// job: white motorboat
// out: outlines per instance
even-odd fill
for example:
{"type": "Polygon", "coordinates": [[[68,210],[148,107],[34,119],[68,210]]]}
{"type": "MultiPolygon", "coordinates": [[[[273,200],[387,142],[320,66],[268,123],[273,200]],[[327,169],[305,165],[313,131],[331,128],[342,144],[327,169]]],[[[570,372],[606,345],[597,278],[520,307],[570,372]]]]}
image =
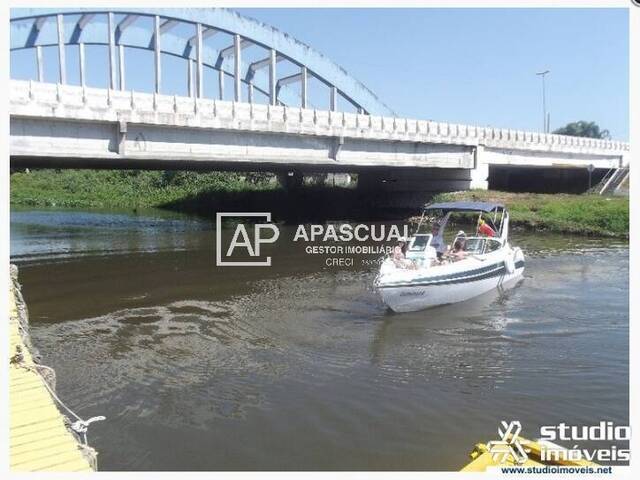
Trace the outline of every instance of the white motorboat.
{"type": "Polygon", "coordinates": [[[400,259],[393,255],[383,261],[375,283],[384,303],[395,312],[411,312],[435,306],[460,302],[481,295],[494,289],[512,286],[522,277],[524,269],[524,256],[520,248],[512,247],[508,241],[509,225],[509,214],[503,205],[484,202],[446,202],[426,205],[416,231],[407,241],[406,250],[400,259]],[[473,226],[476,230],[469,236],[461,230],[456,234],[452,243],[456,248],[447,248],[443,237],[446,227],[454,214],[457,219],[458,213],[464,218],[477,215],[478,219],[473,226]],[[422,231],[433,217],[438,218],[429,233],[422,231]]]}

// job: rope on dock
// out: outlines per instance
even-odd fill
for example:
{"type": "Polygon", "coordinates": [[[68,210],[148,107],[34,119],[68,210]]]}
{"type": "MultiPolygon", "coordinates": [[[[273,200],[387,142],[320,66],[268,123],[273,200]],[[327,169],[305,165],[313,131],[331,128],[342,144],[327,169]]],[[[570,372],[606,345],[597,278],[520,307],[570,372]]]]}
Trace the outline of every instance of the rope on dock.
{"type": "Polygon", "coordinates": [[[97,451],[88,444],[87,434],[89,425],[94,422],[106,420],[106,416],[95,416],[88,419],[84,420],[66,405],[58,396],[55,391],[40,371],[43,370],[53,377],[55,383],[55,371],[50,367],[42,364],[34,365],[27,365],[23,363],[18,365],[41,376],[44,380],[44,385],[56,402],[76,420],[73,422],[65,415],[65,423],[77,436],[82,438],[82,443],[79,445],[85,457],[88,461],[94,471],[97,470],[97,451]]]}
{"type": "MultiPolygon", "coordinates": [[[[68,426],[77,434],[82,435],[83,444],[88,447],[87,434],[88,428],[91,423],[98,421],[102,421],[107,418],[104,416],[96,416],[92,417],[87,420],[83,420],[80,416],[73,411],[59,398],[54,390],[45,379],[44,385],[56,402],[74,418],[77,419],[68,426]]],[[[55,372],[52,368],[45,365],[27,365],[23,363],[20,366],[35,373],[42,376],[40,369],[47,371],[52,373],[55,379],[55,372]]]]}

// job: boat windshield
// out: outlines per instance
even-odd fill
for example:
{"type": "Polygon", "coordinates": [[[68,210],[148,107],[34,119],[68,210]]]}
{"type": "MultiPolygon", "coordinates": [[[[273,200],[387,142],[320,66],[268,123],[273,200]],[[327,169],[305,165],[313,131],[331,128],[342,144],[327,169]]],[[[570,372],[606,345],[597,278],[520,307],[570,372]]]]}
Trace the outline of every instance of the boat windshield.
{"type": "Polygon", "coordinates": [[[475,254],[480,254],[484,253],[485,238],[474,237],[466,238],[465,246],[464,250],[468,253],[475,254]]]}
{"type": "Polygon", "coordinates": [[[480,255],[485,253],[489,253],[498,250],[502,246],[502,242],[499,240],[494,238],[480,237],[470,237],[466,238],[464,251],[471,254],[480,255]]]}
{"type": "Polygon", "coordinates": [[[416,234],[413,239],[409,247],[409,251],[413,252],[424,251],[429,244],[432,237],[432,235],[428,234],[416,234]]]}
{"type": "Polygon", "coordinates": [[[486,240],[485,249],[485,253],[487,253],[495,251],[502,247],[502,243],[500,240],[493,238],[487,238],[486,240]]]}

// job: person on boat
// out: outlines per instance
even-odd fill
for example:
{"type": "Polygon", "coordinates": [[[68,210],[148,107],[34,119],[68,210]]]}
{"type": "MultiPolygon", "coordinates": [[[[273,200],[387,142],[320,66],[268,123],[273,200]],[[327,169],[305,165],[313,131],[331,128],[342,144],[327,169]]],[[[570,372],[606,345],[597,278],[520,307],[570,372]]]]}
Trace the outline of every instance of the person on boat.
{"type": "Polygon", "coordinates": [[[398,244],[394,248],[392,254],[392,259],[395,265],[399,268],[412,269],[416,267],[415,263],[409,259],[406,258],[406,253],[408,249],[408,243],[406,237],[399,238],[398,244]]]}
{"type": "Polygon", "coordinates": [[[444,254],[445,254],[447,250],[447,246],[444,240],[440,231],[441,226],[439,222],[435,222],[432,226],[432,239],[430,245],[436,250],[437,258],[441,259],[444,254]]]}
{"type": "Polygon", "coordinates": [[[467,252],[465,251],[466,243],[466,236],[464,232],[460,231],[457,236],[449,253],[450,258],[454,261],[462,260],[467,256],[467,252]]]}

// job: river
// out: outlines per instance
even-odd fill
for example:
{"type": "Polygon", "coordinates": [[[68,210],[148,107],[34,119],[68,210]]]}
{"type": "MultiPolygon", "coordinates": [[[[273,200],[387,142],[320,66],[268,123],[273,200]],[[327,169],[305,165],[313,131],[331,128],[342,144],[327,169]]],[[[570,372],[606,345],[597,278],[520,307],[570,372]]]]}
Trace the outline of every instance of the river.
{"type": "Polygon", "coordinates": [[[324,261],[290,242],[292,227],[284,227],[270,268],[215,268],[215,224],[202,218],[158,211],[134,213],[57,210],[14,210],[11,214],[11,257],[18,267],[30,315],[32,338],[45,363],[56,369],[58,394],[81,416],[106,415],[106,421],[90,426],[89,441],[99,452],[100,470],[457,470],[469,461],[468,453],[475,443],[496,440],[499,420],[521,420],[524,436],[536,436],[540,425],[566,424],[589,425],[605,420],[628,425],[629,378],[628,247],[626,242],[516,233],[511,242],[523,248],[527,260],[524,280],[511,290],[455,305],[409,314],[390,314],[371,289],[376,268],[357,262],[349,268],[327,267],[324,261]]]}

